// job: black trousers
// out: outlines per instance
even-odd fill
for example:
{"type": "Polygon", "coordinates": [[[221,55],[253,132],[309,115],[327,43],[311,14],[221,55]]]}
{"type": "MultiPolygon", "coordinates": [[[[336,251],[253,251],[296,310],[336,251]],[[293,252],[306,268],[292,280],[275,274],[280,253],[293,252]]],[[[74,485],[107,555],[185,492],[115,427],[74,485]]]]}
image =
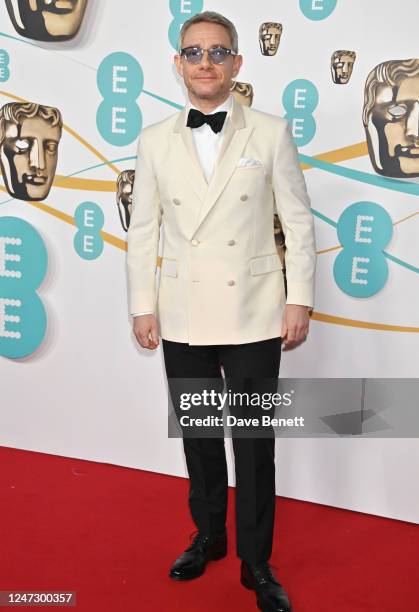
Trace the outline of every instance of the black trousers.
{"type": "MultiPolygon", "coordinates": [[[[232,431],[232,440],[235,462],[237,555],[247,563],[257,563],[268,560],[271,555],[275,512],[275,439],[273,435],[261,437],[237,437],[232,431]]],[[[184,378],[222,378],[220,365],[223,366],[227,388],[232,391],[241,390],[248,384],[249,379],[255,381],[254,389],[262,378],[278,379],[281,353],[281,337],[237,345],[191,345],[162,339],[162,343],[167,379],[184,378]]],[[[226,522],[228,481],[224,437],[183,437],[183,445],[190,482],[189,505],[192,517],[199,530],[208,533],[220,533],[225,527],[226,522]]]]}

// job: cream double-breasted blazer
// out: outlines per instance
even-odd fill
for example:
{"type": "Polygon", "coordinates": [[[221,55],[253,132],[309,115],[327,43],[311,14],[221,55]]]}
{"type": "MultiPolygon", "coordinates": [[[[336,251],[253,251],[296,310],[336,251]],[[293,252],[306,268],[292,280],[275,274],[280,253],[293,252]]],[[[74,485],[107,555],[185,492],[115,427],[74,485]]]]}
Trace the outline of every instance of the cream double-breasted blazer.
{"type": "Polygon", "coordinates": [[[314,225],[306,185],[288,123],[285,119],[243,106],[233,98],[231,116],[227,117],[223,139],[211,181],[207,183],[196,153],[191,128],[186,127],[187,107],[164,120],[143,129],[138,142],[131,221],[127,236],[127,264],[129,312],[156,311],[159,335],[165,339],[197,345],[232,344],[246,343],[280,336],[285,303],[314,306],[315,246],[314,225]],[[280,260],[275,243],[273,213],[278,213],[284,231],[286,244],[287,300],[280,260]],[[156,275],[161,225],[162,244],[160,273],[156,275]]]}

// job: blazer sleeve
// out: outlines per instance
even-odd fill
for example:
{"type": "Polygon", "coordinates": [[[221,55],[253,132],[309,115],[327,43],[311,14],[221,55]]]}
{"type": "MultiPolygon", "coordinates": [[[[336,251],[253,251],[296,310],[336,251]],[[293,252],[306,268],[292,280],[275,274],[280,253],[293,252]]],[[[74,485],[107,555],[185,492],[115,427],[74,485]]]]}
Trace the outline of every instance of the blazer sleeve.
{"type": "Polygon", "coordinates": [[[272,183],[276,208],[285,236],[285,262],[287,281],[287,304],[296,304],[305,305],[312,308],[314,304],[314,290],[316,259],[316,250],[313,215],[311,211],[311,203],[307,190],[304,176],[299,164],[297,148],[293,140],[290,127],[287,121],[281,117],[280,131],[274,157],[272,176],[272,183]]]}
{"type": "Polygon", "coordinates": [[[132,206],[130,224],[127,234],[127,254],[126,263],[127,267],[129,314],[146,311],[155,311],[156,305],[156,274],[159,245],[160,229],[162,215],[156,177],[152,166],[149,149],[145,136],[145,131],[143,131],[138,141],[134,183],[132,197],[132,206]]]}

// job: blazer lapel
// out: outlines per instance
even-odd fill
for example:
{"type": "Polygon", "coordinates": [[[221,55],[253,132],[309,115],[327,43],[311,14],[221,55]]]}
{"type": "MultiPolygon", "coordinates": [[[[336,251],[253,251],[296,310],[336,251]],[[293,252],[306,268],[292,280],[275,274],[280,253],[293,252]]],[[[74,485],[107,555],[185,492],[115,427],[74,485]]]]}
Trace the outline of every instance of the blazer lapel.
{"type": "Polygon", "coordinates": [[[193,189],[200,200],[203,201],[209,188],[197,154],[194,142],[191,128],[186,127],[186,116],[187,106],[180,113],[171,136],[173,149],[175,153],[175,162],[177,166],[177,172],[186,179],[188,183],[193,189]]]}
{"type": "Polygon", "coordinates": [[[253,130],[253,126],[246,126],[243,109],[241,105],[233,96],[233,103],[231,116],[226,119],[225,131],[213,173],[204,198],[193,233],[195,233],[204,219],[216,202],[234,171],[237,166],[242,153],[248,141],[253,130]]]}
{"type": "Polygon", "coordinates": [[[253,130],[253,126],[246,126],[242,105],[233,97],[233,104],[230,117],[227,117],[221,146],[210,182],[207,182],[196,151],[191,128],[186,127],[186,120],[187,106],[180,112],[171,135],[176,168],[178,173],[185,178],[201,202],[201,206],[198,213],[195,217],[195,221],[191,220],[191,226],[190,239],[216,202],[234,171],[253,130]]]}

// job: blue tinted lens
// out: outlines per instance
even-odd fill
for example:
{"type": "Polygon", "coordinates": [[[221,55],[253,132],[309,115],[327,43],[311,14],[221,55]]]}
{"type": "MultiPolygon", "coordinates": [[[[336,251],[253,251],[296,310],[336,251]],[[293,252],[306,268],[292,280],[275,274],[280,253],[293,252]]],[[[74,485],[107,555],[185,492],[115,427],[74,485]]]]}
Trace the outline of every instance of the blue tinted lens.
{"type": "MultiPolygon", "coordinates": [[[[220,47],[216,48],[212,48],[208,50],[209,57],[211,62],[217,64],[222,64],[231,53],[230,50],[220,47]]],[[[198,47],[190,47],[183,50],[182,53],[188,62],[195,63],[200,63],[204,52],[204,50],[198,47]]]]}
{"type": "Polygon", "coordinates": [[[199,63],[201,59],[202,55],[202,49],[196,48],[190,48],[185,50],[184,54],[187,60],[187,61],[191,61],[193,63],[199,63]]]}
{"type": "Polygon", "coordinates": [[[229,54],[228,50],[227,50],[223,48],[214,48],[209,51],[210,57],[211,55],[211,60],[215,63],[223,63],[228,56],[229,54]]]}

